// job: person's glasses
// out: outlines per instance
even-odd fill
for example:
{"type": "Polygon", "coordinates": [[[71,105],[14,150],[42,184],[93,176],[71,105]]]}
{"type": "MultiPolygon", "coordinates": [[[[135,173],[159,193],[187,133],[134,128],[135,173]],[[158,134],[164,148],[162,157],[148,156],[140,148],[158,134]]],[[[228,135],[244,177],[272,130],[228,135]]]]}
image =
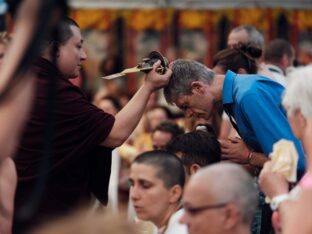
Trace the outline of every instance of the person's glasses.
{"type": "Polygon", "coordinates": [[[195,215],[202,212],[202,211],[212,209],[217,209],[225,207],[228,203],[218,203],[220,204],[209,205],[197,207],[190,207],[184,206],[184,208],[185,212],[189,213],[191,215],[195,215]]]}

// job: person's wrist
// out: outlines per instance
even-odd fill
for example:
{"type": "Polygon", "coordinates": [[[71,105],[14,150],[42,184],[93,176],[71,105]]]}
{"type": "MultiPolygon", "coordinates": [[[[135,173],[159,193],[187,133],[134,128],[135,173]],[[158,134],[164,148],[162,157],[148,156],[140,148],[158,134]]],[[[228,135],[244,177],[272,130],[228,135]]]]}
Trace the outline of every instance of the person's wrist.
{"type": "Polygon", "coordinates": [[[291,200],[290,195],[288,193],[284,193],[273,197],[271,200],[270,205],[272,211],[276,211],[279,207],[282,202],[289,200],[291,200]]]}
{"type": "Polygon", "coordinates": [[[143,85],[143,89],[147,91],[149,94],[153,93],[156,89],[150,82],[146,81],[144,81],[143,85]]]}

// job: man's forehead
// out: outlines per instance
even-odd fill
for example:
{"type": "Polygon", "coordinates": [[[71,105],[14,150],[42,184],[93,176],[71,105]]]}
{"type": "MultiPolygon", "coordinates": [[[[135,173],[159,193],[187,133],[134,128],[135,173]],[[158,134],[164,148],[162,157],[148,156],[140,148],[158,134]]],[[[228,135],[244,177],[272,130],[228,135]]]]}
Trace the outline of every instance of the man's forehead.
{"type": "Polygon", "coordinates": [[[184,193],[184,198],[185,203],[196,205],[207,204],[205,203],[209,202],[210,197],[208,193],[208,191],[206,191],[205,181],[199,182],[201,181],[196,181],[196,183],[193,182],[195,181],[191,179],[186,186],[184,193]]]}
{"type": "Polygon", "coordinates": [[[188,101],[188,97],[191,95],[180,95],[174,98],[172,103],[176,106],[179,107],[184,104],[184,103],[188,101]]]}
{"type": "Polygon", "coordinates": [[[83,43],[83,39],[82,37],[80,28],[76,26],[71,25],[70,27],[73,34],[72,38],[73,38],[78,41],[82,43],[83,43]]]}
{"type": "Polygon", "coordinates": [[[196,174],[194,174],[191,178],[189,182],[186,187],[189,189],[187,190],[196,191],[194,190],[199,191],[199,190],[204,192],[205,193],[206,186],[204,186],[206,181],[205,182],[205,178],[196,174]]]}

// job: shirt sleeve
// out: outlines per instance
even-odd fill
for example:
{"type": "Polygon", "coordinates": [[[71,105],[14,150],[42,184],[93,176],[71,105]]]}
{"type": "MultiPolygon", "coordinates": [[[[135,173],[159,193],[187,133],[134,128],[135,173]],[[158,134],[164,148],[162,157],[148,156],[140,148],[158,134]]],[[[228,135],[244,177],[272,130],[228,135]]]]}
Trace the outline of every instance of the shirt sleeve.
{"type": "Polygon", "coordinates": [[[303,150],[301,144],[298,139],[294,136],[289,123],[286,116],[281,107],[277,105],[273,98],[268,95],[248,94],[241,100],[240,107],[244,117],[250,126],[254,133],[262,148],[264,153],[268,155],[268,154],[272,152],[273,144],[281,139],[284,139],[293,141],[296,147],[299,157],[298,166],[297,171],[298,169],[299,174],[303,173],[305,168],[305,162],[303,150]]]}

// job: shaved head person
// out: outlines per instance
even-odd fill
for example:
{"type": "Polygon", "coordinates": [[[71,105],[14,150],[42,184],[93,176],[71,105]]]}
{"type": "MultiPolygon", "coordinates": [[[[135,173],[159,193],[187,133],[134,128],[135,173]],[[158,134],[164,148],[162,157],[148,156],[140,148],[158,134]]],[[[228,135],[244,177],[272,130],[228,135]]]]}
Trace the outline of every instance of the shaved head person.
{"type": "Polygon", "coordinates": [[[257,193],[255,185],[250,175],[241,167],[235,164],[225,163],[210,165],[192,176],[185,188],[183,197],[185,213],[179,221],[187,225],[189,234],[245,234],[250,233],[250,227],[257,205],[257,193]]]}

